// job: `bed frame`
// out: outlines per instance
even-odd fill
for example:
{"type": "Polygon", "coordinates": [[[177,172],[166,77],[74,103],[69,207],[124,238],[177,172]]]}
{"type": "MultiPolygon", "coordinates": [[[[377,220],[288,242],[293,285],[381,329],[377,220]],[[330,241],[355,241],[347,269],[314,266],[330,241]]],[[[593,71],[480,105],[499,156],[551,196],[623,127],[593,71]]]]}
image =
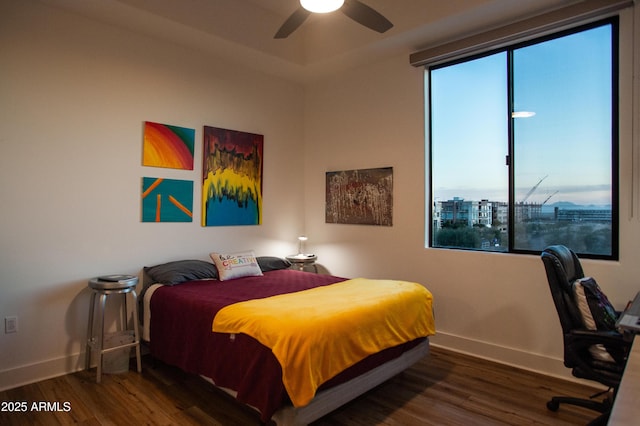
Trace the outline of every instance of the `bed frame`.
{"type": "MultiPolygon", "coordinates": [[[[290,405],[280,409],[272,416],[272,420],[279,426],[303,426],[317,420],[379,385],[405,370],[429,354],[429,342],[426,338],[423,342],[394,359],[346,382],[317,393],[313,400],[306,406],[297,408],[290,405]]],[[[210,378],[203,376],[201,377],[218,388],[235,397],[237,393],[230,389],[217,386],[210,378]]]]}
{"type": "MultiPolygon", "coordinates": [[[[429,339],[427,338],[419,344],[395,358],[346,382],[318,392],[309,404],[303,407],[286,406],[278,410],[271,418],[278,426],[297,426],[306,425],[324,416],[405,370],[429,354],[429,339]]],[[[149,303],[155,289],[162,286],[155,283],[146,290],[142,303],[145,307],[141,310],[145,313],[143,320],[143,340],[149,342],[149,317],[147,316],[149,303]]],[[[212,379],[205,376],[200,376],[217,388],[231,395],[235,398],[237,394],[234,390],[215,385],[212,379]]]]}

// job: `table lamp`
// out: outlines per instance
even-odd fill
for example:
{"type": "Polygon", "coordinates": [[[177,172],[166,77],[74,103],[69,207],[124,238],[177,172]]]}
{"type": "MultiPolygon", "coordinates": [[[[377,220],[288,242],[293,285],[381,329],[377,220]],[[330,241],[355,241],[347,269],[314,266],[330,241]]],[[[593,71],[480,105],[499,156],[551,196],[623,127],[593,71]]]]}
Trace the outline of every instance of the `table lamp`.
{"type": "Polygon", "coordinates": [[[299,243],[299,250],[298,254],[301,255],[305,254],[304,253],[304,242],[308,240],[309,239],[305,236],[300,236],[298,237],[299,243]]]}

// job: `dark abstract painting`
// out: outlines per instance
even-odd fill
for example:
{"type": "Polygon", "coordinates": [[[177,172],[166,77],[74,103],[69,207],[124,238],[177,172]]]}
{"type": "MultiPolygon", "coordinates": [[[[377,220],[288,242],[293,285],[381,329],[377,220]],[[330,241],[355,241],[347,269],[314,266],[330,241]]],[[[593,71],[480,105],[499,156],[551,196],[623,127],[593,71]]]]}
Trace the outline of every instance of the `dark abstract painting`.
{"type": "Polygon", "coordinates": [[[357,224],[392,226],[393,194],[393,167],[354,170],[326,172],[326,223],[357,224]]]}
{"type": "Polygon", "coordinates": [[[262,223],[262,181],[263,135],[205,126],[204,131],[202,210],[202,226],[257,225],[262,223]]]}

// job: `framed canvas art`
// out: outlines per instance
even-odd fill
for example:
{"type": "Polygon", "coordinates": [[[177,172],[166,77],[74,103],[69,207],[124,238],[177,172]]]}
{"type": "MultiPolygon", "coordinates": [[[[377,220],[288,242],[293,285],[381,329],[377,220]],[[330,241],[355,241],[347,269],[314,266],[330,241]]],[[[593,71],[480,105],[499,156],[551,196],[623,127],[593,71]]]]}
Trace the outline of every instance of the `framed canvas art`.
{"type": "Polygon", "coordinates": [[[195,129],[181,127],[151,122],[144,122],[143,149],[143,166],[149,166],[189,170],[193,170],[194,164],[195,129]]]}
{"type": "Polygon", "coordinates": [[[204,145],[203,153],[202,226],[258,225],[262,223],[262,207],[263,135],[206,126],[203,131],[204,145]]]}
{"type": "Polygon", "coordinates": [[[149,177],[143,177],[142,182],[142,222],[193,222],[193,181],[180,180],[149,177]]]}
{"type": "Polygon", "coordinates": [[[326,223],[355,224],[360,224],[386,226],[392,226],[393,194],[393,167],[339,171],[326,172],[326,223]]]}

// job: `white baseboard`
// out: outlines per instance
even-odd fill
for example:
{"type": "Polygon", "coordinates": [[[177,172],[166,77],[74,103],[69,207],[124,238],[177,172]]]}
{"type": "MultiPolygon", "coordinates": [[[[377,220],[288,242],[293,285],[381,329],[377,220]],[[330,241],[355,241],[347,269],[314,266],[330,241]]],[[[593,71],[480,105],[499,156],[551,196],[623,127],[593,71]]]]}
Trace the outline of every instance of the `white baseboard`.
{"type": "MultiPolygon", "coordinates": [[[[429,338],[431,345],[508,365],[546,375],[598,387],[595,383],[578,379],[572,376],[569,370],[563,364],[563,360],[543,355],[512,348],[497,345],[450,334],[440,332],[429,338]]],[[[84,369],[84,353],[78,353],[69,356],[52,359],[40,362],[0,371],[0,391],[9,389],[76,372],[84,369]]]]}
{"type": "Polygon", "coordinates": [[[0,371],[0,391],[2,391],[52,378],[75,372],[84,369],[84,353],[79,353],[68,356],[56,358],[36,363],[21,366],[10,369],[0,371]]]}
{"type": "Polygon", "coordinates": [[[500,363],[541,374],[584,384],[593,387],[599,388],[600,386],[595,382],[579,379],[571,375],[570,369],[564,366],[562,359],[516,349],[445,333],[438,332],[436,335],[429,338],[432,346],[441,348],[500,363]]]}

